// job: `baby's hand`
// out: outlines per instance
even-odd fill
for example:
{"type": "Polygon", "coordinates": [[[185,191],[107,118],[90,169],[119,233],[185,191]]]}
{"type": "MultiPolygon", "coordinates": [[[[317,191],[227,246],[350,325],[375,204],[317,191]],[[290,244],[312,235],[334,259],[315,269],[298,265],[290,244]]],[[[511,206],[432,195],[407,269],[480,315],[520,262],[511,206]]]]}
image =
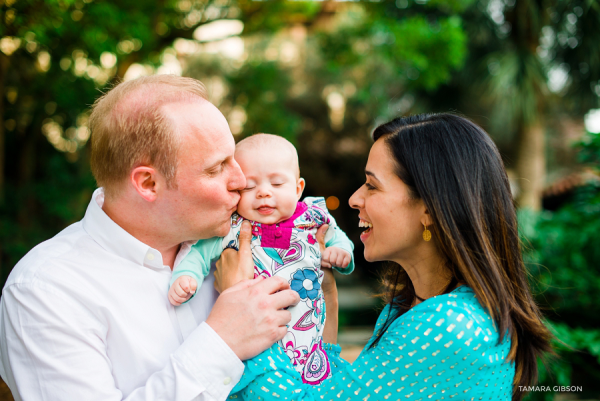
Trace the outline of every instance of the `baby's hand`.
{"type": "Polygon", "coordinates": [[[195,279],[189,276],[184,275],[177,278],[174,282],[170,288],[168,292],[168,298],[172,305],[178,306],[189,299],[196,291],[197,287],[197,283],[195,279]]]}
{"type": "Polygon", "coordinates": [[[335,247],[328,247],[323,251],[321,259],[321,267],[331,268],[333,266],[340,268],[344,268],[348,266],[351,260],[351,254],[345,250],[341,248],[335,247]]]}

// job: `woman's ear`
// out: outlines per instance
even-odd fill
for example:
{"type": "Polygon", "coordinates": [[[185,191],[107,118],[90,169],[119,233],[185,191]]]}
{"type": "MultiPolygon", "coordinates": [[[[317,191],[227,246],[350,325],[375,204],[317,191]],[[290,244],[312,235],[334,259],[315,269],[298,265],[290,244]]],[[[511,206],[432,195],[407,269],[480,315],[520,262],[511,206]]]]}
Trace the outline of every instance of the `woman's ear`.
{"type": "Polygon", "coordinates": [[[422,205],[423,209],[421,219],[421,224],[425,226],[430,226],[433,222],[433,221],[429,212],[425,205],[422,205]]]}
{"type": "Polygon", "coordinates": [[[297,184],[296,193],[297,191],[297,198],[299,201],[301,197],[304,189],[305,187],[305,181],[303,178],[299,178],[297,184]]]}
{"type": "Polygon", "coordinates": [[[160,186],[157,179],[157,173],[155,169],[149,166],[138,166],[131,171],[130,178],[130,182],[141,197],[147,201],[152,202],[156,200],[158,187],[160,186]]]}

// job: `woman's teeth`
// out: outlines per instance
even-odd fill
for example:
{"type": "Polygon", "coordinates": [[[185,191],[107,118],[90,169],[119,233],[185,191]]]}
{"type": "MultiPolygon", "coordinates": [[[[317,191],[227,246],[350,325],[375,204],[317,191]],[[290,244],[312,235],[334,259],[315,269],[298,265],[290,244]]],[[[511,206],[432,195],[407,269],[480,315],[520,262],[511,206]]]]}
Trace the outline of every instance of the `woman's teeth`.
{"type": "Polygon", "coordinates": [[[366,221],[361,219],[360,221],[359,219],[359,227],[366,227],[371,228],[372,226],[372,224],[366,221]]]}

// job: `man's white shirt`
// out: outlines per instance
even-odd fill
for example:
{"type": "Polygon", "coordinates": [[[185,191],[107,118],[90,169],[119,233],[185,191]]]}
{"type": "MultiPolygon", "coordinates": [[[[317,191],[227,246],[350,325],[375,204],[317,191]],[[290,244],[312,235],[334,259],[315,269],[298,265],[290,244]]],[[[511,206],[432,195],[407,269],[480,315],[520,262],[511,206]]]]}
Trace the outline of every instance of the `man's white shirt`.
{"type": "MultiPolygon", "coordinates": [[[[163,265],[161,253],[133,237],[108,217],[101,208],[105,197],[101,188],[94,192],[83,220],[70,226],[53,238],[36,246],[13,269],[2,292],[0,316],[0,373],[17,400],[224,400],[240,378],[245,367],[221,338],[204,322],[218,295],[213,287],[214,275],[210,273],[191,301],[179,307],[173,307],[166,298],[172,269],[163,265]]],[[[188,253],[193,242],[182,244],[175,265],[188,253]]]]}

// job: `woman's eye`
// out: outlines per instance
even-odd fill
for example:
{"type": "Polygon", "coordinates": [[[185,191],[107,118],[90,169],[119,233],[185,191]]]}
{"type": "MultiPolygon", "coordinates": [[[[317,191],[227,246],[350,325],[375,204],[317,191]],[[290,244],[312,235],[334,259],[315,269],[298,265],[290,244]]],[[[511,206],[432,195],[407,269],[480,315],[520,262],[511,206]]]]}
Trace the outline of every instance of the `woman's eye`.
{"type": "Polygon", "coordinates": [[[375,188],[374,186],[368,183],[365,183],[365,187],[366,186],[368,190],[374,190],[375,188]]]}

